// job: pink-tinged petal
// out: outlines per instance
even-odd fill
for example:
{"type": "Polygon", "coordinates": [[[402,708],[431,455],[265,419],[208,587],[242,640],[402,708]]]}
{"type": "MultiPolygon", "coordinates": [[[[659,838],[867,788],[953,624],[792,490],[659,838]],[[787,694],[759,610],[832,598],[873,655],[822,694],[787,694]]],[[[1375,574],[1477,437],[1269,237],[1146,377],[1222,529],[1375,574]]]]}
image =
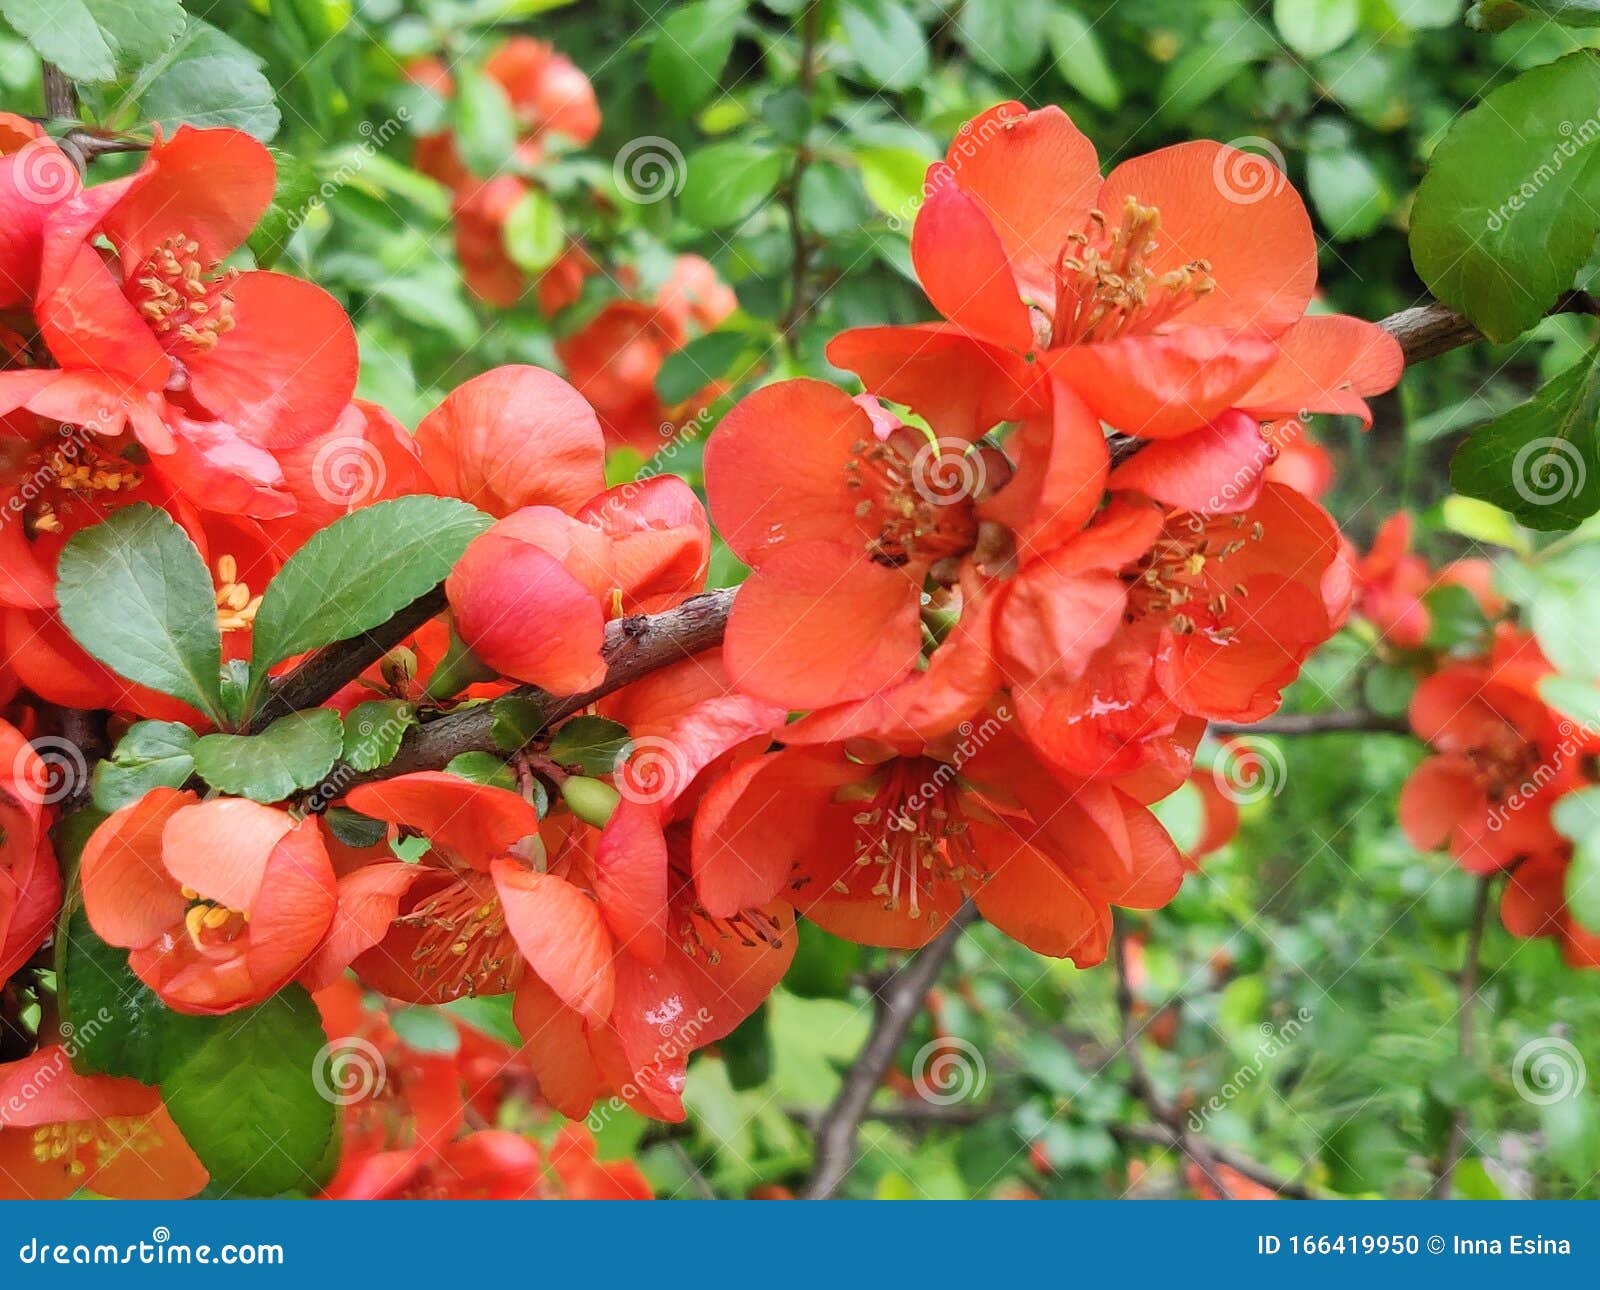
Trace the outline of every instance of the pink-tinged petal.
{"type": "Polygon", "coordinates": [[[504,675],[562,694],[580,693],[598,684],[607,668],[601,651],[605,641],[604,570],[594,568],[599,558],[593,551],[553,552],[520,537],[524,533],[558,544],[561,535],[543,530],[536,535],[530,511],[544,511],[574,525],[596,543],[605,544],[604,535],[547,508],[528,508],[499,523],[513,528],[494,527],[472,542],[445,581],[457,633],[484,663],[504,675]]]}
{"type": "Polygon", "coordinates": [[[709,520],[694,490],[677,475],[663,474],[618,485],[593,498],[577,512],[577,520],[594,525],[611,538],[610,549],[615,571],[615,585],[622,590],[624,612],[641,612],[646,603],[689,594],[702,589],[709,563],[711,540],[709,520]]]}
{"type": "Polygon", "coordinates": [[[666,951],[667,926],[668,854],[659,814],[654,805],[632,801],[625,796],[603,829],[594,856],[594,888],[603,915],[620,949],[647,964],[658,964],[666,951]]]}
{"type": "Polygon", "coordinates": [[[266,211],[274,192],[275,168],[270,153],[259,141],[237,129],[180,127],[169,140],[155,142],[125,196],[106,214],[101,227],[129,269],[137,269],[163,240],[176,236],[198,243],[198,258],[207,263],[219,261],[241,245],[266,211]]]}
{"type": "Polygon", "coordinates": [[[1267,158],[1203,139],[1174,145],[1124,161],[1107,175],[1096,203],[1114,226],[1128,199],[1159,209],[1161,220],[1155,235],[1156,247],[1145,263],[1156,276],[1179,270],[1194,260],[1207,260],[1215,288],[1185,308],[1178,319],[1184,324],[1254,329],[1270,336],[1286,330],[1302,316],[1315,288],[1317,263],[1314,231],[1302,200],[1284,175],[1267,158]]]}
{"type": "Polygon", "coordinates": [[[570,384],[548,371],[530,365],[497,367],[458,386],[418,425],[416,437],[425,470],[443,494],[459,497],[498,517],[530,505],[549,505],[571,514],[604,488],[604,444],[600,425],[592,408],[570,384]]]}
{"type": "Polygon", "coordinates": [[[1170,506],[1206,514],[1229,513],[1248,509],[1259,497],[1266,468],[1273,459],[1273,450],[1261,433],[1260,423],[1252,416],[1230,408],[1208,425],[1178,438],[1152,441],[1112,471],[1106,485],[1111,490],[1134,490],[1170,506]]]}
{"type": "Polygon", "coordinates": [[[81,183],[75,166],[52,140],[41,137],[23,143],[17,150],[0,159],[0,308],[11,309],[32,305],[38,285],[45,223],[51,211],[80,192],[81,183]]]}
{"type": "Polygon", "coordinates": [[[921,648],[919,589],[902,570],[872,563],[859,548],[828,542],[789,542],[766,559],[739,588],[728,622],[723,652],[729,675],[738,688],[765,701],[791,708],[812,708],[864,697],[905,677],[915,665],[921,648]]]}
{"type": "Polygon", "coordinates": [[[596,902],[562,877],[532,870],[514,860],[495,860],[491,873],[505,913],[507,926],[530,967],[566,1003],[594,1024],[602,1023],[612,1011],[615,987],[611,937],[596,902]]]}
{"type": "Polygon", "coordinates": [[[1014,102],[998,105],[963,126],[950,147],[947,160],[962,189],[974,199],[1000,239],[1025,299],[1049,311],[1054,306],[1054,268],[1069,235],[1083,231],[1101,181],[1095,147],[1060,108],[1051,105],[1031,112],[1014,102]]]}
{"type": "Polygon", "coordinates": [[[1049,351],[1041,360],[1051,373],[1073,390],[1100,420],[1126,434],[1142,438],[1175,437],[1207,424],[1235,403],[1269,369],[1278,353],[1275,344],[1260,334],[1230,332],[1210,327],[1184,327],[1157,335],[1136,335],[1106,342],[1076,345],[1049,351]]]}
{"type": "Polygon", "coordinates": [[[949,323],[851,329],[835,337],[826,348],[831,363],[856,373],[869,391],[912,408],[926,420],[937,436],[976,439],[1002,421],[1037,411],[1035,404],[1042,402],[1035,370],[1020,354],[973,338],[949,323]]]}
{"type": "Polygon", "coordinates": [[[173,452],[153,459],[153,467],[192,502],[214,512],[267,519],[283,517],[296,511],[296,499],[287,491],[284,472],[273,454],[250,443],[225,423],[197,421],[172,411],[165,422],[172,434],[173,452]]]}
{"type": "Polygon", "coordinates": [[[241,274],[226,289],[233,298],[234,327],[208,349],[179,344],[174,350],[188,371],[190,387],[197,401],[251,442],[267,448],[291,446],[316,437],[331,427],[354,393],[359,361],[354,331],[341,305],[328,293],[310,283],[278,273],[258,271],[241,274]]]}
{"type": "Polygon", "coordinates": [[[269,859],[275,847],[295,826],[294,820],[284,811],[244,799],[220,798],[185,806],[174,812],[163,832],[162,861],[173,880],[198,892],[203,898],[238,911],[250,912],[260,895],[269,859]]]}
{"type": "Polygon", "coordinates": [[[1274,420],[1283,416],[1303,417],[1306,412],[1325,412],[1358,416],[1367,427],[1373,418],[1364,397],[1386,392],[1398,382],[1404,366],[1404,355],[1396,339],[1384,329],[1366,321],[1342,315],[1304,317],[1278,337],[1279,357],[1269,370],[1241,396],[1238,404],[1261,420],[1274,420]]]}
{"type": "Polygon", "coordinates": [[[172,362],[137,309],[127,300],[109,267],[76,227],[58,234],[54,226],[75,203],[69,203],[47,229],[35,313],[50,353],[64,369],[86,369],[119,377],[127,384],[144,391],[162,391],[172,372],[172,362]]]}
{"type": "Polygon", "coordinates": [[[447,852],[468,863],[481,864],[508,851],[520,840],[537,835],[540,821],[536,808],[512,790],[473,782],[448,772],[423,770],[356,787],[345,797],[349,806],[357,812],[416,831],[447,852]]]}
{"type": "Polygon", "coordinates": [[[0,1128],[19,1129],[55,1124],[73,1124],[142,1115],[160,1106],[160,1091],[128,1079],[100,1075],[84,1076],[73,1071],[69,1051],[61,1044],[46,1044],[27,1057],[0,1065],[0,1128]]]}
{"type": "Polygon", "coordinates": [[[869,414],[843,392],[818,380],[797,379],[766,386],[743,399],[723,418],[707,442],[704,457],[705,486],[713,519],[728,545],[746,563],[757,564],[783,545],[810,539],[836,539],[854,532],[857,498],[848,485],[847,469],[858,445],[876,442],[869,414]]]}
{"type": "Polygon", "coordinates": [[[1000,238],[977,202],[958,186],[951,168],[941,163],[930,167],[923,187],[928,195],[916,218],[911,239],[911,253],[916,273],[935,309],[953,323],[975,336],[1023,353],[1032,347],[1032,335],[1027,307],[1023,304],[1000,238]]]}

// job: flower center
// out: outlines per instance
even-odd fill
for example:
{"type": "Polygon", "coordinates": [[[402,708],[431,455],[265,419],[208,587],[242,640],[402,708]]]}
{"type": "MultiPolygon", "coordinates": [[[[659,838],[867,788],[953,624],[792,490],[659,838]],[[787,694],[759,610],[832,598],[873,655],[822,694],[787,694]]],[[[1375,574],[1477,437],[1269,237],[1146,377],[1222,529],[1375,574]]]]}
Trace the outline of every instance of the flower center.
{"type": "Polygon", "coordinates": [[[473,871],[459,871],[450,883],[395,921],[399,924],[421,930],[411,957],[419,980],[436,985],[446,999],[489,993],[505,993],[515,986],[520,957],[505,921],[503,909],[489,879],[473,871]]]}
{"type": "Polygon", "coordinates": [[[1157,208],[1142,206],[1130,195],[1125,203],[1120,224],[1112,227],[1101,210],[1091,210],[1083,230],[1069,235],[1058,254],[1055,273],[1056,294],[1051,343],[1060,346],[1087,341],[1105,341],[1135,330],[1149,332],[1215,287],[1208,260],[1198,259],[1159,275],[1146,262],[1158,246],[1155,235],[1161,222],[1157,208]]]}
{"type": "MultiPolygon", "coordinates": [[[[857,871],[876,878],[869,893],[882,899],[885,912],[897,912],[903,901],[909,918],[921,918],[928,889],[939,882],[959,884],[988,877],[973,847],[959,795],[958,773],[953,765],[926,757],[904,757],[895,759],[878,777],[870,801],[855,814],[854,865],[857,871]]],[[[841,878],[834,882],[835,892],[851,895],[851,884],[841,878]]]]}
{"type": "Polygon", "coordinates": [[[248,584],[239,580],[237,560],[230,554],[223,554],[215,564],[217,618],[220,631],[229,632],[250,628],[262,602],[263,595],[252,596],[248,584]]]}
{"type": "Polygon", "coordinates": [[[199,244],[176,233],[159,244],[140,268],[131,295],[138,310],[158,335],[171,336],[201,350],[213,349],[221,336],[234,329],[233,297],[228,288],[237,276],[237,270],[222,271],[217,263],[203,264],[199,258],[199,244]]]}
{"type": "Polygon", "coordinates": [[[959,450],[945,443],[925,440],[911,431],[903,438],[898,434],[889,441],[857,441],[846,469],[846,485],[859,496],[854,511],[867,533],[866,550],[875,562],[893,567],[926,566],[941,559],[967,554],[976,542],[978,530],[972,495],[979,480],[977,464],[962,444],[959,450]]]}
{"type": "Polygon", "coordinates": [[[55,446],[30,453],[17,467],[21,477],[20,494],[25,504],[23,519],[28,538],[62,533],[63,519],[80,501],[92,502],[102,494],[128,493],[140,487],[144,479],[140,467],[118,455],[101,453],[85,441],[70,438],[55,446]]]}
{"type": "Polygon", "coordinates": [[[1160,619],[1179,636],[1200,632],[1217,642],[1229,641],[1238,631],[1235,610],[1248,591],[1243,582],[1229,578],[1228,561],[1250,543],[1264,538],[1264,527],[1240,514],[1210,518],[1191,512],[1172,517],[1148,554],[1122,570],[1121,578],[1129,587],[1124,619],[1129,625],[1150,618],[1160,619]]]}
{"type": "Polygon", "coordinates": [[[184,916],[185,929],[194,948],[202,952],[220,945],[230,944],[245,932],[249,919],[248,914],[202,899],[194,888],[183,887],[180,894],[191,903],[184,916]]]}
{"type": "Polygon", "coordinates": [[[1465,753],[1486,796],[1492,802],[1499,802],[1529,781],[1541,764],[1539,748],[1527,741],[1510,725],[1502,723],[1485,734],[1480,741],[1467,749],[1465,753]]]}

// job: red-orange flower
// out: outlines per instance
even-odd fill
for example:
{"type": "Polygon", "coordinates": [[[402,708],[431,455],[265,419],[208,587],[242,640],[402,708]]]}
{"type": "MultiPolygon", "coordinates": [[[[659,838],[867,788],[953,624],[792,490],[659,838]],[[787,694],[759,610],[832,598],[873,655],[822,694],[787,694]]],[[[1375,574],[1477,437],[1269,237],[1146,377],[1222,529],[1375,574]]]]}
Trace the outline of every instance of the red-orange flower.
{"type": "Polygon", "coordinates": [[[7,722],[0,721],[0,981],[6,980],[27,961],[48,936],[60,904],[62,888],[60,874],[47,835],[49,821],[46,803],[51,784],[48,768],[19,730],[7,722]]]}
{"type": "Polygon", "coordinates": [[[130,968],[174,1010],[198,1014],[223,1013],[263,1001],[302,971],[330,926],[336,902],[335,880],[315,816],[296,821],[287,812],[243,799],[220,798],[201,802],[193,792],[159,788],[113,814],[98,827],[84,848],[80,868],[85,910],[96,933],[108,943],[129,949],[130,968]]]}
{"type": "Polygon", "coordinates": [[[278,273],[222,271],[219,262],[242,243],[272,199],[274,164],[264,146],[238,130],[181,128],[168,140],[158,139],[135,176],[91,188],[56,211],[47,222],[35,311],[40,333],[59,368],[0,373],[0,408],[21,407],[110,436],[129,426],[152,454],[168,456],[186,439],[199,464],[227,473],[226,451],[235,440],[258,449],[301,442],[328,427],[348,402],[355,383],[357,357],[353,331],[338,302],[313,285],[278,273]],[[104,260],[94,240],[104,235],[117,254],[104,260]],[[215,430],[220,439],[192,429],[189,421],[215,430]]]}
{"type": "Polygon", "coordinates": [[[73,1071],[67,1049],[53,1042],[20,1061],[0,1065],[0,1199],[62,1199],[82,1190],[120,1199],[177,1199],[192,1196],[206,1184],[208,1176],[165,1110],[159,1091],[130,1079],[79,1075],[73,1071]]]}
{"type": "Polygon", "coordinates": [[[1409,514],[1400,511],[1386,519],[1375,536],[1370,551],[1354,563],[1357,582],[1355,607],[1390,643],[1401,648],[1418,648],[1426,642],[1433,619],[1424,597],[1437,586],[1461,586],[1471,594],[1487,618],[1498,617],[1505,604],[1491,589],[1492,569],[1487,560],[1471,558],[1454,561],[1434,573],[1424,558],[1410,551],[1412,526],[1409,514]]]}

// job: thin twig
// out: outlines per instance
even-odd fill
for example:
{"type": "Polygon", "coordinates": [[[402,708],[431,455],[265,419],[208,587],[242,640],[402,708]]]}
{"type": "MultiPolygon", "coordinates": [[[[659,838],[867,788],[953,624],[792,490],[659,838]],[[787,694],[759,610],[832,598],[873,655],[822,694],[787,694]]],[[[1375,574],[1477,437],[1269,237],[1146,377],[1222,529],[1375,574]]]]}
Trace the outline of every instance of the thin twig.
{"type": "Polygon", "coordinates": [[[1411,734],[1411,727],[1405,714],[1391,715],[1365,710],[1338,710],[1314,713],[1280,713],[1253,723],[1211,722],[1207,732],[1214,736],[1245,735],[1302,735],[1339,732],[1363,732],[1411,734]]]}
{"type": "MultiPolygon", "coordinates": [[[[1294,1199],[1324,1199],[1325,1194],[1301,1182],[1278,1173],[1251,1157],[1234,1149],[1206,1139],[1206,1148],[1218,1162],[1280,1195],[1294,1199]]],[[[1173,1149],[1183,1149],[1178,1136],[1166,1125],[1124,1124],[1113,1123],[1106,1126],[1108,1132],[1120,1141],[1130,1144],[1147,1144],[1173,1149]]]]}
{"type": "MultiPolygon", "coordinates": [[[[811,159],[809,146],[803,137],[797,146],[794,164],[781,195],[790,228],[792,262],[790,277],[790,299],[779,324],[779,332],[790,344],[810,303],[807,280],[810,252],[800,213],[800,184],[811,159]]],[[[809,0],[802,18],[801,48],[797,87],[806,100],[808,112],[815,83],[820,0],[809,0]]]]}
{"type": "Polygon", "coordinates": [[[944,931],[902,965],[876,996],[877,1003],[872,1032],[845,1077],[836,1098],[818,1122],[815,1136],[816,1148],[813,1174],[800,1194],[806,1199],[825,1199],[833,1195],[854,1166],[857,1135],[873,1094],[877,1091],[914,1019],[923,1011],[926,996],[968,924],[978,916],[970,900],[959,908],[944,931]]]}
{"type": "Polygon", "coordinates": [[[1201,1171],[1222,1199],[1233,1199],[1231,1191],[1219,1172],[1214,1149],[1189,1129],[1180,1110],[1166,1102],[1155,1087],[1144,1064],[1138,1044],[1139,1034],[1134,1017],[1134,1000],[1128,973],[1125,927],[1121,913],[1113,910],[1112,944],[1115,973],[1115,996],[1119,1016],[1122,1051],[1130,1066],[1129,1091],[1144,1104],[1154,1118],[1172,1133],[1173,1142],[1201,1171]]]}
{"type": "MultiPolygon", "coordinates": [[[[1458,979],[1460,1003],[1458,1010],[1458,1054],[1462,1069],[1470,1068],[1474,1054],[1474,1018],[1480,971],[1481,946],[1486,924],[1492,878],[1485,876],[1478,880],[1462,966],[1458,979]]],[[[1439,1169],[1429,1193],[1431,1199],[1450,1199],[1455,1175],[1466,1145],[1467,1129],[1467,1108],[1459,1104],[1453,1109],[1446,1145],[1439,1169]]]]}

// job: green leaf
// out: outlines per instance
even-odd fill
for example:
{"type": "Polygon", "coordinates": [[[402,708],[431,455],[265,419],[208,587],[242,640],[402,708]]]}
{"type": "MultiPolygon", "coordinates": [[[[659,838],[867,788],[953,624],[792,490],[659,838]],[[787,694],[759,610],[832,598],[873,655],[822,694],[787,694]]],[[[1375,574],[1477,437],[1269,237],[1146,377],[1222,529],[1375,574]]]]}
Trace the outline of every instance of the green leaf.
{"type": "Polygon", "coordinates": [[[1558,675],[1542,678],[1538,685],[1539,696],[1548,705],[1564,716],[1594,732],[1600,733],[1600,688],[1593,681],[1558,675]]]}
{"type": "Polygon", "coordinates": [[[363,848],[374,846],[383,841],[387,835],[388,826],[386,822],[369,817],[342,806],[333,806],[324,813],[324,821],[337,839],[348,847],[363,848]]]}
{"type": "Polygon", "coordinates": [[[99,809],[110,812],[139,799],[156,787],[180,788],[194,772],[192,748],[197,736],[189,727],[180,723],[149,720],[138,722],[129,727],[109,760],[101,761],[95,768],[92,779],[92,801],[99,809]]]}
{"type": "Polygon", "coordinates": [[[418,495],[378,502],[342,517],[309,539],[286,563],[267,587],[253,625],[252,677],[258,691],[271,665],[287,657],[373,629],[442,581],[470,541],[491,524],[489,517],[460,500],[418,495]]]}
{"type": "Polygon", "coordinates": [[[687,175],[682,195],[682,211],[685,217],[703,228],[714,229],[741,221],[773,196],[788,164],[784,154],[767,146],[728,140],[695,151],[687,160],[687,175]]]}
{"type": "Polygon", "coordinates": [[[1489,624],[1475,596],[1466,587],[1452,584],[1442,584],[1431,587],[1422,598],[1430,617],[1430,627],[1426,643],[1429,647],[1446,651],[1482,642],[1489,630],[1489,624]]]}
{"type": "Polygon", "coordinates": [[[432,1007],[412,1006],[397,1009],[390,1014],[390,1024],[404,1043],[420,1052],[452,1054],[460,1049],[460,1034],[447,1015],[432,1007]]]}
{"type": "MultiPolygon", "coordinates": [[[[1568,910],[1589,932],[1600,934],[1600,787],[1589,787],[1566,794],[1556,802],[1552,811],[1552,822],[1557,830],[1573,842],[1573,855],[1565,876],[1565,897],[1568,910]]],[[[1588,709],[1592,714],[1598,705],[1592,697],[1587,700],[1588,709]]],[[[1586,718],[1585,727],[1591,732],[1599,728],[1586,718]]],[[[1544,686],[1540,686],[1541,695],[1550,698],[1544,686]]]]}
{"type": "Polygon", "coordinates": [[[906,6],[897,0],[841,0],[839,15],[850,50],[868,81],[875,85],[892,90],[908,89],[921,83],[928,71],[928,50],[923,30],[906,6]]]}
{"type": "Polygon", "coordinates": [[[697,0],[674,7],[655,33],[646,64],[646,77],[661,99],[680,116],[687,116],[714,92],[732,49],[743,8],[742,0],[697,0]]]}
{"type": "Polygon", "coordinates": [[[130,1077],[148,1085],[158,1082],[161,1070],[163,1025],[170,1012],[157,997],[129,968],[127,951],[107,944],[94,932],[80,904],[65,921],[64,944],[58,958],[61,1015],[70,1032],[73,1068],[80,1073],[130,1077]]]}
{"type": "Polygon", "coordinates": [[[514,114],[506,92],[499,82],[479,71],[461,77],[456,99],[455,136],[462,160],[472,172],[483,175],[494,175],[509,164],[516,150],[517,130],[514,114]]]}
{"type": "Polygon", "coordinates": [[[749,346],[750,338],[747,333],[736,331],[714,331],[698,337],[665,358],[656,375],[656,391],[665,405],[673,407],[687,400],[701,389],[725,376],[749,346]]]}
{"type": "Polygon", "coordinates": [[[273,147],[271,152],[276,168],[275,190],[271,204],[249,237],[248,243],[259,267],[268,268],[278,258],[307,215],[319,203],[320,185],[317,173],[308,163],[289,151],[273,147]]]}
{"type": "Polygon", "coordinates": [[[1365,237],[1377,229],[1394,205],[1394,195],[1374,166],[1341,123],[1318,122],[1329,129],[1313,130],[1307,157],[1307,184],[1315,210],[1334,241],[1347,241],[1365,237]]]}
{"type": "Polygon", "coordinates": [[[451,759],[445,768],[447,772],[476,783],[504,788],[515,791],[517,787],[517,776],[504,761],[489,752],[465,752],[451,759]]]}
{"type": "Polygon", "coordinates": [[[1600,0],[1478,0],[1466,14],[1468,25],[1485,31],[1497,32],[1525,19],[1537,17],[1570,27],[1600,27],[1600,0]]]}
{"type": "Polygon", "coordinates": [[[67,78],[83,81],[110,81],[122,70],[130,70],[161,56],[177,38],[186,20],[179,0],[0,0],[0,15],[24,37],[41,58],[56,65],[67,78]]]}
{"type": "Polygon", "coordinates": [[[221,645],[212,579],[194,542],[166,513],[146,503],[136,503],[119,510],[100,524],[78,531],[64,547],[59,560],[57,594],[61,620],[84,650],[121,676],[181,700],[219,721],[222,714],[220,691],[221,645]]]}
{"type": "Polygon", "coordinates": [[[537,700],[521,696],[510,695],[494,700],[491,708],[491,737],[496,747],[508,752],[522,748],[542,730],[545,724],[545,716],[542,706],[537,700]]]}
{"type": "Polygon", "coordinates": [[[1600,454],[1597,450],[1596,427],[1600,419],[1600,350],[1599,346],[1584,359],[1548,381],[1530,401],[1492,418],[1460,445],[1450,465],[1451,482],[1459,492],[1500,506],[1529,527],[1542,530],[1569,529],[1600,508],[1600,454]]]}
{"type": "Polygon", "coordinates": [[[1302,58],[1312,59],[1331,52],[1346,42],[1356,31],[1359,19],[1359,0],[1274,0],[1272,11],[1273,21],[1285,44],[1302,58]]]}
{"type": "Polygon", "coordinates": [[[303,988],[292,984],[256,1007],[210,1019],[171,1013],[164,1028],[168,1050],[160,1083],[166,1107],[192,1149],[211,1174],[212,1187],[227,1195],[266,1196],[317,1190],[326,1180],[321,1174],[335,1125],[336,1103],[317,1087],[328,1088],[330,1056],[317,1008],[303,988]]]}
{"type": "Polygon", "coordinates": [[[570,719],[557,731],[550,744],[549,756],[561,765],[577,765],[588,775],[612,774],[628,751],[631,740],[627,728],[614,721],[595,716],[582,715],[570,719]]]}
{"type": "Polygon", "coordinates": [[[154,76],[144,83],[136,96],[143,116],[170,132],[185,123],[201,128],[232,127],[266,141],[276,136],[281,120],[272,85],[262,70],[258,58],[220,30],[192,17],[181,41],[154,76]]]}
{"type": "Polygon", "coordinates": [[[1047,0],[963,0],[956,22],[956,35],[976,63],[995,72],[1021,79],[1038,63],[1044,52],[1046,25],[1053,5],[1047,0]]]}
{"type": "Polygon", "coordinates": [[[1094,27],[1075,10],[1060,8],[1051,14],[1046,30],[1057,71],[1068,84],[1090,102],[1107,111],[1116,109],[1122,101],[1122,90],[1115,73],[1107,61],[1094,27]]]}
{"type": "Polygon", "coordinates": [[[912,149],[894,146],[870,146],[857,151],[856,158],[861,170],[862,182],[868,197],[878,208],[899,222],[897,226],[910,226],[923,199],[923,190],[929,159],[912,149]]]}
{"type": "Polygon", "coordinates": [[[330,709],[315,709],[283,716],[257,735],[210,734],[197,739],[193,747],[194,768],[212,787],[224,793],[269,803],[281,801],[297,790],[310,789],[328,775],[341,753],[343,726],[338,713],[330,709]]]}
{"type": "Polygon", "coordinates": [[[342,760],[355,770],[361,772],[373,771],[385,765],[394,758],[408,729],[419,721],[416,706],[405,700],[369,700],[356,705],[343,719],[342,760]]]}
{"type": "Polygon", "coordinates": [[[566,236],[560,208],[548,194],[538,188],[531,188],[515,205],[506,218],[503,235],[506,252],[518,266],[528,273],[538,273],[549,267],[558,257],[566,244],[566,236]]]}
{"type": "Polygon", "coordinates": [[[1412,257],[1420,276],[1437,297],[1469,318],[1492,340],[1508,341],[1538,322],[1591,254],[1600,224],[1600,148],[1594,148],[1592,110],[1600,100],[1600,57],[1583,49],[1550,64],[1535,67],[1489,93],[1478,106],[1458,119],[1434,151],[1415,199],[1410,238],[1412,257]]]}

